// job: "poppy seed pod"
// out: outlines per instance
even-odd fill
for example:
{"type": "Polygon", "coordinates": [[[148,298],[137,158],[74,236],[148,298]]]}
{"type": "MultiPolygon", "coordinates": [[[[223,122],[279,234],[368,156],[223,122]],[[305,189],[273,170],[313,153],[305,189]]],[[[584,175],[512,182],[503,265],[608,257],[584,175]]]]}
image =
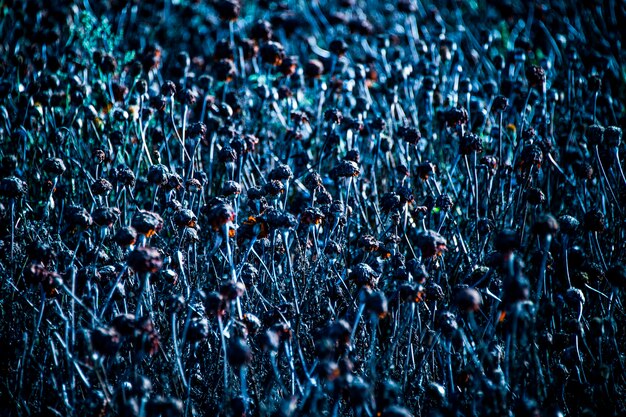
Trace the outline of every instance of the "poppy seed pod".
{"type": "Polygon", "coordinates": [[[559,223],[561,232],[566,235],[571,236],[575,235],[578,230],[580,223],[575,217],[568,215],[564,215],[559,217],[558,222],[559,223]]]}
{"type": "Polygon", "coordinates": [[[235,300],[235,299],[243,296],[245,292],[245,285],[241,282],[236,282],[231,280],[221,285],[220,289],[220,293],[224,300],[229,301],[235,300]]]}
{"type": "Polygon", "coordinates": [[[134,228],[126,226],[128,227],[123,227],[119,229],[116,233],[113,238],[116,243],[121,246],[124,247],[130,246],[135,244],[137,237],[137,233],[134,228]]]}
{"type": "Polygon", "coordinates": [[[528,189],[526,193],[526,199],[529,204],[537,205],[541,205],[545,203],[546,199],[545,195],[542,190],[538,188],[533,187],[529,189],[528,189]]]}
{"type": "Polygon", "coordinates": [[[543,161],[543,153],[540,147],[534,144],[532,145],[528,145],[522,150],[520,158],[517,165],[519,170],[520,169],[523,171],[528,171],[532,167],[541,168],[543,161]]]}
{"type": "Polygon", "coordinates": [[[159,214],[145,210],[139,210],[133,217],[131,221],[131,226],[138,232],[144,235],[148,238],[152,237],[162,229],[164,224],[163,220],[159,214]]]}
{"type": "Polygon", "coordinates": [[[622,137],[622,129],[616,126],[610,126],[605,129],[604,134],[605,143],[609,147],[614,147],[616,148],[620,146],[622,137]]]}
{"type": "Polygon", "coordinates": [[[131,188],[135,188],[136,180],[134,172],[127,166],[120,165],[114,170],[113,175],[116,182],[120,183],[124,186],[131,188]]]}
{"type": "Polygon", "coordinates": [[[264,192],[266,196],[272,197],[276,197],[284,192],[285,188],[285,187],[282,182],[276,179],[269,181],[262,186],[263,192],[264,192]]]}
{"type": "Polygon", "coordinates": [[[469,287],[465,287],[456,290],[454,297],[454,301],[458,309],[464,312],[471,312],[478,311],[482,304],[482,298],[479,292],[474,288],[469,287]]]}
{"type": "Polygon", "coordinates": [[[225,182],[222,188],[222,194],[226,197],[237,195],[241,194],[242,188],[240,184],[235,181],[230,180],[225,182]]]}
{"type": "Polygon", "coordinates": [[[437,198],[435,203],[435,207],[436,207],[444,211],[444,212],[448,212],[453,207],[454,203],[451,196],[448,194],[440,194],[437,198]]]}
{"type": "Polygon", "coordinates": [[[314,79],[318,79],[323,75],[324,71],[324,66],[322,62],[316,59],[310,59],[305,65],[303,69],[304,74],[306,78],[314,79]]]}
{"type": "Polygon", "coordinates": [[[120,334],[113,328],[98,327],[91,332],[91,344],[93,349],[101,355],[115,355],[121,346],[122,342],[120,334]]]}
{"type": "Polygon", "coordinates": [[[167,184],[169,177],[169,169],[165,165],[161,164],[151,165],[148,171],[147,178],[148,182],[157,186],[161,186],[167,184]]]}
{"type": "Polygon", "coordinates": [[[0,195],[9,198],[18,198],[26,194],[27,190],[27,187],[25,182],[19,178],[14,176],[3,178],[0,182],[0,195]]]}
{"type": "Polygon", "coordinates": [[[589,163],[584,161],[574,164],[574,172],[579,179],[586,180],[591,180],[594,175],[594,167],[589,163]]]}
{"type": "Polygon", "coordinates": [[[456,316],[452,313],[448,311],[443,311],[439,313],[436,322],[437,327],[445,337],[451,337],[455,333],[458,328],[458,325],[456,320],[456,316]]]}
{"type": "Polygon", "coordinates": [[[572,287],[567,290],[565,296],[565,300],[571,307],[578,308],[580,304],[585,304],[585,298],[584,294],[580,289],[572,287]]]}
{"type": "Polygon", "coordinates": [[[198,122],[191,124],[188,129],[189,136],[195,138],[204,139],[206,135],[207,131],[207,127],[204,123],[198,122]]]}
{"type": "Polygon", "coordinates": [[[589,144],[594,146],[601,145],[604,140],[605,128],[599,125],[595,124],[588,127],[585,135],[589,144]]]}
{"type": "Polygon", "coordinates": [[[95,210],[92,215],[93,220],[97,225],[101,226],[112,227],[113,225],[118,219],[121,213],[119,209],[115,207],[102,207],[95,210]]]}
{"type": "Polygon", "coordinates": [[[203,340],[207,338],[210,334],[208,320],[203,317],[201,318],[195,318],[190,321],[189,328],[187,335],[187,339],[192,343],[198,342],[203,340]]]}
{"type": "Polygon", "coordinates": [[[56,176],[60,176],[66,171],[66,167],[62,159],[58,158],[49,158],[44,161],[42,165],[43,171],[51,175],[56,176]]]}
{"type": "Polygon", "coordinates": [[[93,221],[91,216],[84,207],[77,206],[71,206],[67,207],[65,215],[67,223],[73,228],[78,227],[83,228],[87,228],[92,225],[93,221]]]}
{"type": "Polygon", "coordinates": [[[233,21],[237,20],[241,11],[241,5],[239,0],[219,0],[213,4],[221,20],[228,21],[233,21]]]}
{"type": "Polygon", "coordinates": [[[235,214],[234,210],[230,204],[225,203],[221,202],[212,206],[207,214],[208,219],[210,224],[214,231],[218,231],[225,225],[232,222],[235,218],[235,214]]]}
{"type": "Polygon", "coordinates": [[[483,151],[482,142],[481,138],[477,135],[471,132],[467,132],[460,138],[459,145],[459,153],[462,155],[468,155],[474,152],[479,153],[483,151]]]}
{"type": "Polygon", "coordinates": [[[494,98],[493,102],[492,107],[493,110],[499,112],[503,112],[508,108],[509,102],[507,98],[501,95],[499,95],[494,98]]]}
{"type": "Polygon", "coordinates": [[[213,65],[213,73],[217,81],[225,82],[229,82],[233,80],[237,75],[237,71],[234,62],[230,59],[222,59],[213,65]]]}
{"type": "Polygon", "coordinates": [[[91,185],[91,190],[93,194],[97,196],[100,195],[105,195],[109,193],[113,188],[113,185],[107,180],[103,178],[100,178],[96,180],[91,185]]]}
{"type": "Polygon", "coordinates": [[[372,269],[372,267],[367,264],[363,263],[359,263],[353,267],[349,274],[349,279],[355,282],[359,286],[364,286],[375,287],[378,281],[379,275],[377,272],[372,269]]]}
{"type": "Polygon", "coordinates": [[[546,74],[544,69],[536,65],[532,65],[527,68],[526,73],[526,77],[528,81],[530,87],[540,87],[544,85],[546,81],[546,74]]]}
{"type": "Polygon", "coordinates": [[[348,49],[348,45],[346,43],[343,39],[335,39],[331,41],[329,45],[329,49],[334,55],[339,56],[344,56],[348,49]]]}
{"type": "Polygon", "coordinates": [[[287,165],[281,164],[269,172],[268,176],[268,180],[274,180],[285,181],[293,177],[292,169],[287,165]]]}
{"type": "Polygon", "coordinates": [[[188,227],[192,228],[196,226],[197,221],[197,217],[195,215],[191,210],[187,209],[183,209],[178,211],[174,214],[173,219],[174,224],[178,227],[188,227]]]}
{"type": "Polygon", "coordinates": [[[437,232],[430,230],[423,232],[419,233],[415,241],[415,245],[419,248],[422,254],[423,258],[432,258],[440,255],[443,251],[447,250],[447,242],[445,238],[437,232]]]}
{"type": "Polygon", "coordinates": [[[329,174],[331,177],[338,178],[344,178],[355,177],[360,175],[360,170],[358,164],[352,161],[342,160],[339,164],[332,168],[329,174]]]}
{"type": "Polygon", "coordinates": [[[606,229],[606,219],[604,213],[596,209],[593,209],[585,213],[584,218],[583,225],[586,230],[590,232],[604,232],[606,229]]]}
{"type": "Polygon", "coordinates": [[[420,141],[421,137],[421,133],[418,128],[414,127],[407,126],[403,127],[402,126],[398,128],[398,136],[402,139],[408,143],[412,145],[416,145],[420,141]]]}
{"type": "Polygon", "coordinates": [[[161,87],[160,91],[162,96],[167,97],[172,97],[176,94],[177,90],[176,84],[173,81],[167,80],[161,87]]]}
{"type": "Polygon", "coordinates": [[[280,43],[272,41],[263,43],[259,50],[259,54],[263,62],[272,66],[276,67],[280,65],[285,57],[285,54],[283,46],[280,43]]]}
{"type": "Polygon", "coordinates": [[[454,127],[467,124],[469,117],[466,109],[462,107],[455,107],[448,110],[444,113],[444,119],[448,127],[454,127]]]}
{"type": "Polygon", "coordinates": [[[163,263],[162,261],[161,254],[155,249],[147,247],[135,248],[129,255],[127,262],[129,266],[135,271],[139,273],[157,273],[161,268],[163,263]]]}
{"type": "Polygon", "coordinates": [[[233,163],[238,160],[237,159],[238,154],[237,153],[235,149],[228,145],[225,145],[218,153],[218,160],[223,163],[233,163]]]}

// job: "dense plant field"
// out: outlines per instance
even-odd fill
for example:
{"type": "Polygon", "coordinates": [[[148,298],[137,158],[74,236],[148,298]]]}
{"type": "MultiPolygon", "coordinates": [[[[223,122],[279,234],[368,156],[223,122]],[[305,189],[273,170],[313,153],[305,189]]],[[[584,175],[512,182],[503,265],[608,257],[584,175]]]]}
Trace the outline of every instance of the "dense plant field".
{"type": "Polygon", "coordinates": [[[618,416],[626,406],[625,222],[626,184],[622,130],[626,126],[625,4],[617,0],[554,1],[298,0],[272,1],[0,0],[0,414],[10,416],[277,416],[618,416]]]}

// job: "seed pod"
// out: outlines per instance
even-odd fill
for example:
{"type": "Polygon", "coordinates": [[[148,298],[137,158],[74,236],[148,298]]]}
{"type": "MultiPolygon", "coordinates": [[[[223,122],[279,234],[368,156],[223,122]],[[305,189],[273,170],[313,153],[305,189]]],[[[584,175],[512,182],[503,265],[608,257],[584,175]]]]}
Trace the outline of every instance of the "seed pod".
{"type": "Polygon", "coordinates": [[[344,56],[348,49],[348,45],[346,43],[343,39],[335,39],[331,41],[329,45],[329,49],[334,55],[339,56],[344,56]]]}
{"type": "Polygon", "coordinates": [[[421,137],[421,133],[418,128],[409,126],[403,127],[398,127],[398,136],[402,139],[408,143],[412,145],[416,145],[420,141],[421,137]]]}
{"type": "Polygon", "coordinates": [[[483,151],[482,143],[481,138],[477,135],[470,132],[466,132],[461,138],[459,142],[459,153],[462,155],[468,155],[475,152],[478,153],[483,151]]]}
{"type": "Polygon", "coordinates": [[[262,44],[259,50],[260,56],[263,62],[276,67],[280,65],[285,57],[285,53],[283,47],[279,42],[270,41],[262,44]]]}
{"type": "Polygon", "coordinates": [[[127,262],[130,267],[135,271],[139,273],[157,273],[161,268],[163,263],[162,261],[161,254],[155,249],[147,247],[143,247],[139,248],[136,248],[129,254],[127,262]]]}
{"type": "Polygon", "coordinates": [[[217,12],[221,20],[226,21],[233,21],[237,20],[241,11],[241,5],[239,0],[218,0],[214,5],[215,9],[217,12]]]}
{"type": "Polygon", "coordinates": [[[163,220],[159,214],[145,210],[139,210],[133,217],[131,221],[131,226],[138,232],[145,235],[148,238],[153,237],[156,233],[160,232],[164,225],[163,220]]]}
{"type": "Polygon", "coordinates": [[[120,165],[114,171],[114,177],[116,181],[124,186],[131,188],[135,187],[136,180],[134,172],[128,167],[120,165]]]}
{"type": "Polygon", "coordinates": [[[197,222],[197,218],[191,210],[187,209],[183,209],[176,212],[173,218],[174,224],[178,227],[187,227],[194,228],[197,222]]]}
{"type": "Polygon", "coordinates": [[[134,228],[126,226],[128,227],[123,227],[119,229],[116,233],[113,238],[117,244],[123,247],[127,247],[136,244],[137,233],[134,228]]]}
{"type": "Polygon", "coordinates": [[[232,81],[236,77],[237,73],[236,67],[234,63],[231,59],[221,59],[213,65],[213,74],[216,80],[227,83],[232,81]]]}
{"type": "Polygon", "coordinates": [[[313,59],[308,61],[304,67],[304,73],[305,77],[312,79],[318,79],[323,75],[324,71],[324,66],[322,62],[316,59],[313,59]]]}
{"type": "Polygon", "coordinates": [[[534,144],[532,145],[528,145],[523,149],[521,153],[520,158],[517,164],[518,169],[520,169],[525,172],[529,170],[532,167],[541,168],[543,161],[543,153],[540,147],[534,144]]]}
{"type": "Polygon", "coordinates": [[[492,106],[492,109],[498,112],[503,112],[508,108],[509,102],[507,98],[501,95],[499,95],[494,98],[492,106]]]}
{"type": "Polygon", "coordinates": [[[437,198],[435,203],[435,207],[439,208],[445,212],[448,212],[453,207],[454,203],[451,196],[448,194],[443,193],[445,194],[440,194],[437,198]]]}
{"type": "Polygon", "coordinates": [[[604,232],[606,229],[606,222],[605,215],[600,211],[596,209],[593,209],[585,213],[584,220],[583,224],[585,229],[590,232],[604,232]]]}
{"type": "Polygon", "coordinates": [[[540,236],[553,235],[558,231],[559,225],[556,219],[550,214],[541,214],[533,225],[533,232],[540,236]]]}
{"type": "Polygon", "coordinates": [[[526,77],[528,81],[530,87],[541,87],[545,84],[546,80],[546,75],[544,69],[536,65],[532,65],[527,68],[526,73],[526,77]]]}
{"type": "Polygon", "coordinates": [[[586,180],[591,180],[594,175],[594,171],[593,166],[588,162],[584,161],[582,162],[578,162],[574,164],[574,172],[579,179],[586,180]]]}
{"type": "Polygon", "coordinates": [[[580,304],[585,304],[585,298],[584,294],[580,289],[572,287],[567,290],[565,296],[565,300],[571,307],[578,308],[580,304]]]}
{"type": "Polygon", "coordinates": [[[65,213],[67,223],[73,228],[79,227],[82,228],[87,228],[92,225],[93,221],[90,215],[87,210],[82,207],[76,206],[71,206],[66,209],[65,213]]]}
{"type": "Polygon", "coordinates": [[[147,178],[149,183],[157,186],[161,186],[165,185],[168,181],[169,175],[169,169],[165,165],[161,164],[151,165],[148,171],[147,178]]]}
{"type": "Polygon", "coordinates": [[[342,160],[341,162],[330,171],[330,176],[336,178],[344,178],[355,177],[360,175],[360,170],[358,166],[355,162],[346,160],[342,160]]]}
{"type": "Polygon", "coordinates": [[[173,97],[176,93],[177,90],[176,85],[173,81],[168,80],[164,82],[164,83],[161,87],[161,95],[167,98],[173,97]]]}
{"type": "Polygon", "coordinates": [[[220,293],[222,297],[225,301],[231,301],[243,296],[245,292],[245,285],[241,282],[236,282],[231,280],[221,285],[220,289],[220,293]]]}
{"type": "Polygon", "coordinates": [[[60,176],[66,171],[66,167],[62,159],[58,158],[49,158],[44,161],[42,165],[42,169],[47,173],[54,176],[60,176]]]}
{"type": "Polygon", "coordinates": [[[462,107],[456,107],[448,110],[444,113],[444,119],[448,127],[454,127],[467,124],[469,117],[466,109],[462,107]]]}
{"type": "Polygon", "coordinates": [[[608,126],[604,132],[604,139],[607,146],[616,148],[620,146],[622,137],[622,128],[615,126],[608,126]]]}
{"type": "Polygon", "coordinates": [[[234,221],[235,217],[235,212],[231,205],[224,202],[220,202],[212,206],[208,212],[207,215],[209,222],[214,231],[218,231],[225,225],[234,221]]]}
{"type": "Polygon", "coordinates": [[[441,332],[444,336],[449,338],[455,333],[458,328],[458,325],[456,320],[456,316],[452,313],[448,311],[443,311],[439,313],[437,318],[436,325],[441,332]]]}
{"type": "Polygon", "coordinates": [[[114,207],[102,207],[94,210],[92,217],[94,222],[99,226],[112,227],[119,218],[121,212],[118,208],[114,207]]]}
{"type": "Polygon", "coordinates": [[[601,126],[595,124],[588,127],[585,135],[589,144],[593,146],[597,146],[602,144],[604,140],[605,129],[601,126]]]}
{"type": "Polygon", "coordinates": [[[194,343],[199,342],[207,338],[210,334],[208,322],[207,318],[195,318],[190,321],[189,328],[187,335],[187,339],[190,343],[194,343]]]}
{"type": "Polygon", "coordinates": [[[268,180],[274,180],[285,181],[293,177],[293,174],[290,167],[284,164],[280,164],[280,165],[272,170],[268,175],[268,180]]]}
{"type": "Polygon", "coordinates": [[[447,250],[447,242],[445,238],[437,232],[430,230],[423,232],[419,233],[415,241],[415,245],[419,248],[424,258],[433,258],[440,255],[443,251],[447,250]]]}
{"type": "Polygon", "coordinates": [[[264,194],[267,196],[272,197],[276,197],[283,193],[284,193],[285,187],[281,181],[277,180],[270,180],[262,186],[264,194]]]}
{"type": "Polygon", "coordinates": [[[26,194],[27,190],[26,183],[22,180],[14,176],[3,178],[0,182],[0,195],[9,198],[18,198],[26,194]]]}
{"type": "Polygon", "coordinates": [[[349,279],[355,282],[359,287],[364,286],[374,287],[378,284],[379,274],[372,269],[372,267],[364,263],[360,263],[353,267],[349,274],[349,279]]]}
{"type": "Polygon", "coordinates": [[[464,312],[474,312],[479,310],[482,304],[482,298],[480,294],[476,289],[469,287],[465,287],[457,289],[454,296],[454,300],[456,305],[458,309],[464,312]]]}
{"type": "Polygon", "coordinates": [[[98,178],[100,179],[95,180],[95,182],[91,184],[91,190],[93,194],[97,196],[100,195],[105,195],[109,193],[113,188],[113,185],[107,180],[103,178],[98,178]]]}
{"type": "Polygon", "coordinates": [[[99,327],[91,332],[91,343],[94,350],[103,355],[115,355],[121,346],[122,341],[118,332],[112,328],[99,327]]]}
{"type": "Polygon", "coordinates": [[[531,187],[526,193],[526,198],[529,204],[538,205],[542,205],[545,203],[546,199],[545,195],[541,189],[535,187],[531,187]]]}

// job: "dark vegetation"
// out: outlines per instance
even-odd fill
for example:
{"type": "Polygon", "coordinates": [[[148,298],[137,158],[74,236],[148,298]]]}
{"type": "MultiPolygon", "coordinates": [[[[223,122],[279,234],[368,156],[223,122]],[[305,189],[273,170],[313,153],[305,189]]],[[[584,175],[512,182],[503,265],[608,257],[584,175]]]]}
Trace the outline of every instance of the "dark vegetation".
{"type": "Polygon", "coordinates": [[[623,1],[335,1],[88,1],[6,0],[0,4],[0,414],[11,416],[559,416],[619,416],[626,407],[625,227],[626,179],[623,172],[626,76],[623,30],[626,14],[623,1]]]}

